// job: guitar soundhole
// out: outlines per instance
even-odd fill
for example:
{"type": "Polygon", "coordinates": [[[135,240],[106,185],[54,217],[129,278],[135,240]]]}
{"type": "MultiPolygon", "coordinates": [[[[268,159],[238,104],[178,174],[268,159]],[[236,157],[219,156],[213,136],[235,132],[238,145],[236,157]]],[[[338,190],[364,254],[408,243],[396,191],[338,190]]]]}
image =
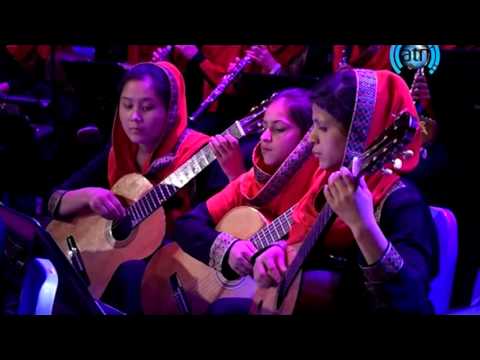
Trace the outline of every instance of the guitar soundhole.
{"type": "Polygon", "coordinates": [[[120,220],[116,220],[112,222],[111,229],[112,237],[117,241],[119,241],[126,240],[130,234],[132,229],[131,223],[129,217],[126,217],[120,220]]]}

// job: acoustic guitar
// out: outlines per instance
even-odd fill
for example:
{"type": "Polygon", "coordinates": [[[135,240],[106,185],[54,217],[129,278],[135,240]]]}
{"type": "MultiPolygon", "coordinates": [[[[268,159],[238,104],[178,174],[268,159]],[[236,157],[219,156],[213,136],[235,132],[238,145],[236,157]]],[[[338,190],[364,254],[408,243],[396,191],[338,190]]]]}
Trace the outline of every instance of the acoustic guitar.
{"type": "MultiPolygon", "coordinates": [[[[173,196],[211,163],[216,159],[211,146],[207,144],[186,162],[157,185],[153,185],[144,176],[137,174],[128,174],[119,179],[111,189],[127,207],[126,212],[126,217],[118,221],[111,221],[91,212],[84,212],[71,219],[54,220],[47,226],[47,230],[66,256],[72,261],[73,251],[69,248],[67,239],[72,236],[76,243],[90,283],[89,288],[93,296],[100,297],[103,293],[114,272],[120,264],[128,260],[142,259],[152,254],[161,244],[165,234],[165,215],[162,205],[173,196]]],[[[253,109],[249,115],[230,126],[223,134],[229,133],[238,139],[250,134],[261,130],[260,118],[266,107],[264,101],[260,106],[253,109]]]]}
{"type": "MultiPolygon", "coordinates": [[[[293,249],[287,250],[288,268],[279,286],[275,287],[259,289],[254,296],[251,310],[251,314],[272,315],[285,315],[292,314],[298,302],[301,288],[303,293],[310,294],[319,293],[314,289],[305,289],[306,284],[302,283],[302,266],[316,244],[321,241],[336,217],[330,206],[325,202],[315,222],[308,232],[304,241],[293,249]]],[[[396,157],[400,156],[406,158],[412,155],[410,150],[404,151],[405,147],[410,143],[418,126],[418,121],[407,112],[403,112],[399,115],[391,126],[385,130],[369,148],[359,156],[360,168],[355,175],[357,181],[363,176],[382,170],[387,162],[393,161],[394,167],[398,167],[401,160],[396,157]]],[[[310,281],[310,287],[320,287],[331,288],[339,280],[323,274],[319,284],[310,281]]],[[[306,304],[313,301],[303,300],[306,304]]],[[[322,301],[328,299],[327,295],[322,301]]],[[[391,169],[384,169],[391,172],[391,169]]]]}

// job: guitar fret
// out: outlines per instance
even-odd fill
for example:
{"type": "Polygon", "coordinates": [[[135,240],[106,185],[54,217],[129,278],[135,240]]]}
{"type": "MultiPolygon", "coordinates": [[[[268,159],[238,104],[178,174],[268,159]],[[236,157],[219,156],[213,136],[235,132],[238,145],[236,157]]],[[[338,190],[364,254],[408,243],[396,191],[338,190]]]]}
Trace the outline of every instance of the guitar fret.
{"type": "MultiPolygon", "coordinates": [[[[169,176],[170,182],[169,180],[169,184],[174,184],[179,187],[181,187],[181,181],[178,175],[177,171],[173,173],[169,176]]],[[[162,195],[163,197],[163,192],[162,195]]]]}
{"type": "Polygon", "coordinates": [[[265,229],[261,232],[262,236],[262,242],[264,247],[267,247],[272,244],[271,243],[269,235],[269,229],[265,229]]]}
{"type": "Polygon", "coordinates": [[[135,203],[134,205],[133,203],[132,209],[133,209],[135,213],[137,218],[137,222],[140,222],[142,220],[142,216],[138,208],[137,203],[135,203]]]}
{"type": "Polygon", "coordinates": [[[138,212],[139,215],[139,219],[141,222],[144,218],[144,214],[143,213],[139,202],[136,202],[134,205],[137,212],[138,212]]]}
{"type": "Polygon", "coordinates": [[[279,220],[279,224],[281,228],[282,232],[287,233],[290,229],[289,230],[290,225],[288,221],[286,219],[284,222],[283,218],[280,222],[279,220]],[[286,227],[284,227],[284,224],[286,224],[286,227]]]}
{"type": "Polygon", "coordinates": [[[203,169],[200,165],[195,157],[192,157],[191,162],[191,170],[193,175],[195,176],[203,169]]]}
{"type": "Polygon", "coordinates": [[[156,200],[153,194],[153,189],[152,189],[145,195],[148,196],[148,200],[153,206],[153,211],[155,211],[158,207],[159,205],[156,200]]]}
{"type": "Polygon", "coordinates": [[[189,167],[188,168],[190,176],[189,175],[190,179],[197,175],[196,166],[196,164],[193,157],[189,163],[189,167]]]}
{"type": "Polygon", "coordinates": [[[261,250],[263,248],[261,243],[258,237],[258,233],[257,233],[251,237],[250,240],[255,246],[258,249],[256,250],[261,250]]]}
{"type": "Polygon", "coordinates": [[[262,230],[258,231],[256,235],[260,246],[260,250],[261,249],[265,248],[265,243],[262,237],[263,233],[263,229],[260,229],[262,230]]]}
{"type": "Polygon", "coordinates": [[[153,188],[153,192],[157,200],[159,205],[157,206],[161,206],[162,202],[163,204],[162,198],[161,200],[158,194],[158,186],[157,186],[153,188]]]}
{"type": "Polygon", "coordinates": [[[210,163],[216,159],[215,154],[214,156],[213,150],[209,147],[207,147],[205,153],[204,153],[206,161],[209,163],[210,163]]]}
{"type": "MultiPolygon", "coordinates": [[[[176,172],[172,174],[173,183],[180,187],[182,187],[183,186],[181,178],[179,173],[177,172],[176,172]]],[[[163,196],[163,191],[162,194],[163,196]]]]}
{"type": "Polygon", "coordinates": [[[259,235],[260,240],[262,248],[263,249],[267,247],[268,247],[269,244],[265,236],[265,232],[261,232],[259,235]]]}
{"type": "Polygon", "coordinates": [[[192,157],[188,163],[188,167],[187,165],[188,170],[187,174],[189,174],[189,177],[192,178],[197,174],[196,171],[195,162],[193,158],[192,157]]]}
{"type": "Polygon", "coordinates": [[[190,166],[188,161],[182,168],[181,172],[182,172],[185,178],[185,183],[187,183],[193,176],[192,170],[190,166]]]}
{"type": "Polygon", "coordinates": [[[293,211],[293,208],[291,208],[285,212],[285,213],[278,217],[268,225],[260,230],[254,235],[250,239],[259,250],[263,249],[267,247],[280,239],[289,232],[291,223],[291,215],[293,211]]]}
{"type": "Polygon", "coordinates": [[[136,219],[131,207],[127,208],[127,215],[129,218],[133,226],[134,225],[135,225],[137,220],[136,219]]]}
{"type": "Polygon", "coordinates": [[[157,204],[155,198],[154,198],[152,193],[150,192],[148,193],[147,194],[149,204],[151,204],[152,208],[152,212],[154,212],[159,206],[159,204],[157,204]]]}
{"type": "Polygon", "coordinates": [[[168,198],[172,196],[177,192],[177,188],[174,186],[168,185],[167,187],[166,185],[165,191],[167,194],[167,196],[168,198]]]}
{"type": "Polygon", "coordinates": [[[199,169],[200,170],[202,170],[204,167],[201,162],[201,157],[200,159],[199,155],[202,150],[200,152],[196,154],[192,157],[192,161],[195,162],[195,163],[199,169]]]}
{"type": "Polygon", "coordinates": [[[203,168],[199,162],[197,157],[193,157],[192,160],[192,167],[195,174],[196,174],[200,173],[203,169],[203,168]]]}
{"type": "Polygon", "coordinates": [[[141,222],[141,218],[139,214],[136,212],[136,208],[134,207],[132,207],[132,212],[134,216],[135,222],[135,224],[137,224],[141,222]]]}
{"type": "Polygon", "coordinates": [[[226,135],[229,134],[237,138],[237,140],[240,136],[240,133],[236,122],[233,124],[227,129],[222,133],[222,135],[226,135]]]}
{"type": "Polygon", "coordinates": [[[133,204],[129,207],[130,211],[134,214],[135,221],[138,221],[139,217],[136,212],[136,210],[135,203],[133,204]]]}
{"type": "Polygon", "coordinates": [[[141,199],[141,201],[145,207],[145,208],[147,212],[147,216],[149,216],[150,215],[152,211],[151,210],[150,204],[148,203],[148,199],[145,197],[141,199]]]}
{"type": "Polygon", "coordinates": [[[148,194],[149,193],[145,194],[141,200],[142,200],[146,207],[148,212],[148,216],[149,215],[153,212],[152,211],[151,203],[149,201],[148,194]]]}
{"type": "Polygon", "coordinates": [[[146,206],[148,211],[148,215],[147,216],[151,214],[153,211],[153,209],[149,200],[148,196],[146,196],[143,200],[146,206]]]}
{"type": "Polygon", "coordinates": [[[135,206],[133,207],[132,208],[132,212],[133,212],[136,224],[140,223],[141,221],[141,217],[137,210],[135,206]]]}
{"type": "Polygon", "coordinates": [[[213,154],[213,152],[210,146],[211,145],[207,145],[204,149],[201,154],[201,158],[207,166],[207,164],[210,164],[211,160],[209,159],[209,155],[213,154]]]}
{"type": "Polygon", "coordinates": [[[188,182],[188,178],[184,172],[180,172],[178,178],[180,181],[181,186],[183,187],[188,182]]]}
{"type": "Polygon", "coordinates": [[[268,227],[264,228],[263,233],[263,237],[265,240],[265,247],[269,245],[274,241],[271,240],[276,238],[272,232],[272,225],[271,223],[268,227]]]}
{"type": "Polygon", "coordinates": [[[141,199],[138,203],[139,205],[139,207],[142,213],[142,218],[144,219],[148,216],[148,212],[145,206],[145,205],[141,199]]]}
{"type": "Polygon", "coordinates": [[[280,232],[278,230],[276,224],[273,226],[273,229],[275,232],[277,236],[277,240],[280,240],[282,236],[280,232]]]}
{"type": "Polygon", "coordinates": [[[165,196],[164,189],[166,193],[167,192],[166,189],[168,187],[160,186],[159,188],[160,194],[162,198],[163,200],[164,198],[164,201],[169,197],[165,196]]]}
{"type": "Polygon", "coordinates": [[[156,209],[152,200],[151,196],[147,193],[145,197],[145,200],[148,205],[149,209],[149,215],[155,211],[156,209]]]}
{"type": "Polygon", "coordinates": [[[196,167],[195,171],[198,171],[198,173],[205,167],[201,162],[201,158],[199,156],[199,152],[192,157],[192,163],[193,161],[196,167]]]}
{"type": "Polygon", "coordinates": [[[200,155],[200,158],[205,165],[210,164],[210,161],[208,159],[208,152],[210,149],[210,145],[209,145],[205,147],[205,148],[200,155]]]}
{"type": "Polygon", "coordinates": [[[136,218],[133,214],[133,213],[129,216],[131,223],[132,227],[134,227],[138,224],[138,220],[136,218]]]}
{"type": "Polygon", "coordinates": [[[205,165],[203,161],[202,163],[202,157],[201,155],[204,150],[205,149],[203,149],[193,156],[193,157],[200,168],[202,168],[206,167],[206,163],[205,165]]]}

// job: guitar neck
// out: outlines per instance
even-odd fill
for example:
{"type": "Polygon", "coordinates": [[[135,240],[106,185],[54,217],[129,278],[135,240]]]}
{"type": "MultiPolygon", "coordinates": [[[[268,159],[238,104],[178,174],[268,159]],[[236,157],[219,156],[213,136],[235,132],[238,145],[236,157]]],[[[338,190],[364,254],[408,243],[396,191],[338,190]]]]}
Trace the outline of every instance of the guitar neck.
{"type": "Polygon", "coordinates": [[[292,216],[294,207],[292,207],[286,211],[269,224],[261,229],[252,236],[250,240],[255,246],[258,250],[262,250],[266,248],[275,242],[278,241],[286,235],[287,235],[291,228],[292,222],[292,216]]]}
{"type": "Polygon", "coordinates": [[[279,304],[283,300],[295,278],[311,251],[319,239],[331,225],[335,218],[334,213],[330,206],[326,202],[319,214],[316,221],[310,230],[291,264],[286,271],[285,276],[279,287],[278,298],[279,304]]]}
{"type": "MultiPolygon", "coordinates": [[[[144,220],[163,205],[163,203],[174,195],[189,182],[211,163],[216,159],[211,146],[207,144],[186,162],[166,178],[159,184],[155,186],[141,198],[127,209],[127,213],[131,220],[132,225],[136,226],[144,220]]],[[[225,135],[227,132],[238,139],[246,135],[240,121],[237,121],[221,134],[225,135]]]]}
{"type": "MultiPolygon", "coordinates": [[[[375,143],[371,145],[359,155],[360,167],[355,177],[355,185],[356,187],[361,176],[373,173],[379,170],[388,162],[394,160],[413,138],[417,129],[417,120],[407,112],[402,112],[394,121],[377,139],[375,143]]],[[[324,237],[325,233],[331,226],[335,220],[336,216],[326,201],[315,222],[306,237],[298,252],[287,270],[285,276],[278,289],[277,298],[277,308],[279,308],[306,259],[317,242],[324,237]]],[[[350,165],[357,146],[356,142],[349,139],[343,165],[350,165]]]]}
{"type": "MultiPolygon", "coordinates": [[[[173,185],[179,189],[186,185],[191,180],[216,159],[215,155],[210,145],[207,144],[191,158],[170,175],[162,181],[160,185],[173,185]]],[[[246,135],[239,121],[237,121],[221,134],[223,135],[230,134],[238,139],[246,135]]]]}

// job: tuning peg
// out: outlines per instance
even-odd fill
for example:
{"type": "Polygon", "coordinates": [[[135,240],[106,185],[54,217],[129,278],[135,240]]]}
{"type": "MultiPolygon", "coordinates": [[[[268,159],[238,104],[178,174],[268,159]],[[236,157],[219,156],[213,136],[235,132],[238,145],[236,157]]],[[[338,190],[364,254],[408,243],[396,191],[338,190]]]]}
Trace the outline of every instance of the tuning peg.
{"type": "Polygon", "coordinates": [[[398,158],[397,158],[393,160],[393,166],[395,170],[400,170],[402,168],[403,164],[402,160],[398,158]]]}
{"type": "Polygon", "coordinates": [[[392,175],[393,173],[394,172],[390,169],[386,168],[382,168],[381,171],[383,174],[388,175],[392,175]]]}
{"type": "Polygon", "coordinates": [[[402,157],[406,160],[407,160],[413,157],[414,153],[412,150],[407,150],[402,152],[402,157]]]}

